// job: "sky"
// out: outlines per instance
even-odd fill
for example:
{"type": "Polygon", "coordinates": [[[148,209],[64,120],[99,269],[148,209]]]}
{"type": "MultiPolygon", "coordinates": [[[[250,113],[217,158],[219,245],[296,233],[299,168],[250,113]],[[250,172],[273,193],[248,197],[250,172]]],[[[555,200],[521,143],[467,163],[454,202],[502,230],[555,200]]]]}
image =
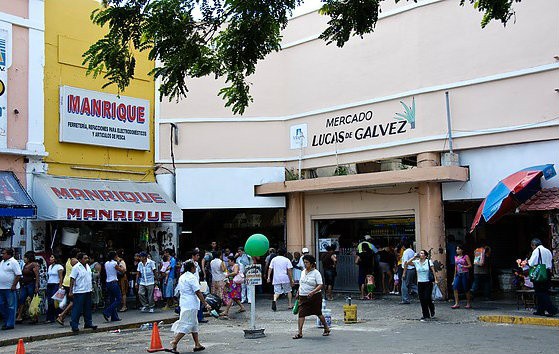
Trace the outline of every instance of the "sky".
{"type": "Polygon", "coordinates": [[[296,16],[302,13],[305,13],[312,10],[315,10],[321,7],[321,1],[319,0],[304,0],[304,3],[294,10],[293,15],[296,16]]]}

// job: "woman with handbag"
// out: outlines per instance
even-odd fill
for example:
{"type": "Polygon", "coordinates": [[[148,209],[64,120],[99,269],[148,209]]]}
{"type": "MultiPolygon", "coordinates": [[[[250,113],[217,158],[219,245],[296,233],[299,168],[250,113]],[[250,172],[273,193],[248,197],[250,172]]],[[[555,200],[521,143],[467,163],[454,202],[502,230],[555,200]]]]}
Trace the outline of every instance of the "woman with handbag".
{"type": "Polygon", "coordinates": [[[228,257],[227,271],[227,275],[224,294],[223,299],[226,305],[227,305],[225,311],[219,316],[223,319],[228,319],[228,313],[234,301],[241,308],[236,312],[241,313],[246,311],[241,301],[241,294],[242,284],[244,281],[244,274],[240,272],[240,267],[235,261],[234,255],[228,257]]]}
{"type": "Polygon", "coordinates": [[[46,295],[48,303],[47,310],[46,323],[54,323],[56,316],[62,311],[55,307],[55,300],[52,298],[59,290],[64,291],[63,283],[64,267],[60,263],[60,258],[56,255],[52,254],[50,257],[50,264],[48,268],[48,275],[47,288],[46,295]]]}
{"type": "Polygon", "coordinates": [[[432,297],[433,283],[439,284],[436,279],[434,266],[428,258],[428,253],[426,250],[422,250],[411,259],[405,262],[404,273],[405,274],[407,267],[411,262],[415,266],[418,282],[418,293],[422,310],[422,316],[420,320],[424,321],[435,316],[435,309],[432,297]]]}
{"type": "MultiPolygon", "coordinates": [[[[39,288],[39,266],[36,261],[34,251],[29,251],[25,253],[23,258],[25,263],[22,272],[22,276],[20,282],[19,308],[17,314],[16,323],[22,323],[23,319],[22,318],[23,312],[27,298],[33,299],[34,296],[38,294],[39,288]]],[[[38,322],[38,316],[33,316],[30,322],[34,324],[38,322]]]]}
{"type": "Polygon", "coordinates": [[[308,255],[303,256],[304,269],[301,275],[297,297],[298,305],[298,332],[292,339],[301,339],[303,336],[302,331],[306,316],[316,315],[320,320],[324,328],[323,336],[329,336],[330,332],[330,329],[322,312],[322,295],[321,291],[323,287],[323,282],[321,273],[316,268],[316,260],[314,256],[306,254],[308,255]]]}

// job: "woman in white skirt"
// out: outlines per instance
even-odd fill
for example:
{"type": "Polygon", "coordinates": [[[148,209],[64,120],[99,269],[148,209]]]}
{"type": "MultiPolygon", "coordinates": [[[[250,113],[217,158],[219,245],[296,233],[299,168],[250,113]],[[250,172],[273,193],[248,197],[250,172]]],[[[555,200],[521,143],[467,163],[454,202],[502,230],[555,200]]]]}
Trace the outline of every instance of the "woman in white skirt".
{"type": "Polygon", "coordinates": [[[206,348],[200,344],[198,333],[199,329],[197,315],[201,301],[208,310],[211,310],[211,306],[206,302],[200,290],[199,280],[195,277],[196,265],[190,260],[184,263],[185,273],[179,277],[177,286],[175,290],[175,295],[180,295],[179,303],[181,311],[179,320],[172,325],[172,330],[175,334],[175,338],[171,342],[172,348],[170,351],[173,353],[178,353],[177,348],[178,343],[187,333],[191,333],[194,341],[193,352],[201,351],[206,348]]]}

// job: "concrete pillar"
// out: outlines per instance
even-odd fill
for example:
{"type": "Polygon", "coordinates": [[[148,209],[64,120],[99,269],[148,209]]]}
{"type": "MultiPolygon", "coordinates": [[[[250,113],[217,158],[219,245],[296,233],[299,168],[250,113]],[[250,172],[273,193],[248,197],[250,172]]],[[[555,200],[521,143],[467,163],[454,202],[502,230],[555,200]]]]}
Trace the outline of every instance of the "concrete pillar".
{"type": "Polygon", "coordinates": [[[305,248],[305,226],[304,197],[304,193],[299,192],[297,193],[289,193],[288,198],[286,216],[287,234],[287,238],[286,242],[288,251],[292,253],[298,251],[299,253],[304,246],[305,248]]]}
{"type": "MultiPolygon", "coordinates": [[[[419,245],[420,249],[424,249],[431,252],[431,258],[437,271],[437,276],[441,290],[445,299],[447,296],[446,291],[447,286],[446,253],[446,241],[444,227],[444,209],[443,205],[441,183],[424,182],[419,184],[418,188],[419,200],[419,223],[420,227],[419,234],[419,245]]],[[[440,165],[440,155],[437,153],[422,153],[417,156],[417,164],[418,168],[423,168],[436,166],[440,165]]]]}

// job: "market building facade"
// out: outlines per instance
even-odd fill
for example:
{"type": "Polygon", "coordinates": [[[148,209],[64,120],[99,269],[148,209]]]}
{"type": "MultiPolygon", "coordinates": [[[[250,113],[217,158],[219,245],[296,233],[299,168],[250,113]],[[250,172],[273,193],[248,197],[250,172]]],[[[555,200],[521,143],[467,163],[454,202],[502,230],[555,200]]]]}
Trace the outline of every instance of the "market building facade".
{"type": "MultiPolygon", "coordinates": [[[[156,115],[156,161],[171,169],[176,165],[176,180],[169,178],[168,186],[176,185],[177,203],[185,212],[185,228],[204,241],[219,234],[225,244],[231,236],[264,229],[259,225],[231,230],[231,224],[248,215],[281,214],[285,220],[274,230],[273,245],[284,244],[292,252],[307,246],[317,254],[332,242],[340,246],[339,289],[356,290],[355,246],[364,235],[371,235],[377,246],[395,246],[405,238],[415,242],[415,248],[430,251],[444,279],[446,272],[448,235],[472,248],[486,240],[494,249],[494,269],[509,269],[529,251],[529,239],[536,234],[551,248],[551,237],[544,228],[545,218],[521,213],[507,216],[493,225],[480,225],[472,235],[468,232],[479,204],[499,180],[523,168],[558,162],[559,116],[557,84],[559,77],[559,40],[556,25],[559,15],[559,3],[544,1],[515,3],[516,21],[504,27],[497,22],[480,29],[481,15],[475,10],[447,1],[432,0],[413,3],[385,4],[374,34],[350,40],[342,49],[325,43],[318,38],[328,20],[314,11],[291,19],[283,35],[282,49],[259,64],[255,75],[249,78],[254,101],[242,117],[233,116],[216,94],[225,82],[209,79],[190,81],[189,98],[180,102],[161,102],[156,115]],[[215,225],[211,231],[188,221],[204,216],[215,225]]],[[[544,189],[557,186],[559,178],[541,182],[544,189]]]]}

